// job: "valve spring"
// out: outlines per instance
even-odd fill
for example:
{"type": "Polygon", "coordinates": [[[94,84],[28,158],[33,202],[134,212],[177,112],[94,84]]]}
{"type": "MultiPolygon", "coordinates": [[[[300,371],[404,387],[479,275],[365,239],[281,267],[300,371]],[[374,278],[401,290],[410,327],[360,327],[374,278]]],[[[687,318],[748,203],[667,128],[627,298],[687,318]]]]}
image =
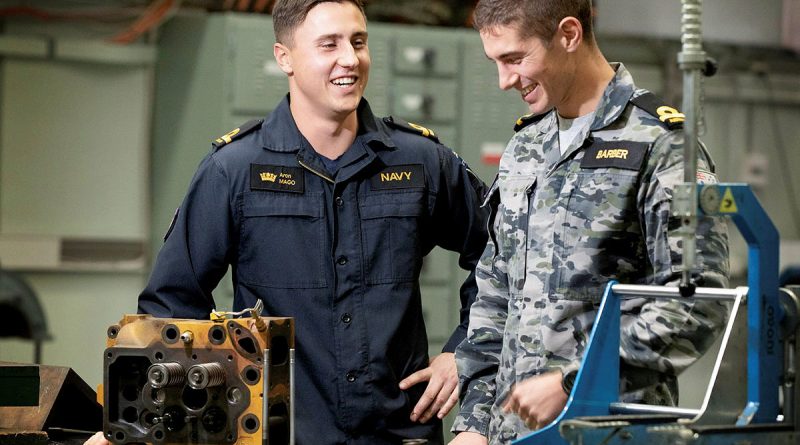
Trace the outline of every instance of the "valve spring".
{"type": "Polygon", "coordinates": [[[187,376],[189,386],[195,389],[202,389],[222,385],[225,380],[225,372],[222,366],[218,363],[207,363],[205,364],[198,364],[191,367],[188,372],[187,376]]]}
{"type": "Polygon", "coordinates": [[[172,386],[181,386],[184,384],[185,374],[183,366],[179,363],[169,362],[171,363],[159,363],[151,365],[148,369],[147,376],[150,385],[155,388],[160,388],[172,386]]]}

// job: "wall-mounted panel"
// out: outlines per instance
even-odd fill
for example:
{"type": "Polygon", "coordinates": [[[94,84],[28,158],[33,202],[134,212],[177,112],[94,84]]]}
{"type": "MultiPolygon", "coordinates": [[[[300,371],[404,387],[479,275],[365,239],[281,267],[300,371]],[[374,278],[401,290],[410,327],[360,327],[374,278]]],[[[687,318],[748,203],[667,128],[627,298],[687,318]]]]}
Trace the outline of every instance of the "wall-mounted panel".
{"type": "Polygon", "coordinates": [[[149,96],[150,74],[148,69],[21,59],[7,59],[2,64],[2,127],[0,141],[0,234],[47,235],[77,238],[123,238],[144,240],[147,236],[147,196],[149,125],[149,96]]]}
{"type": "Polygon", "coordinates": [[[259,17],[245,16],[232,17],[227,23],[226,32],[227,47],[226,52],[226,70],[230,70],[233,80],[231,108],[234,112],[264,115],[280,101],[288,90],[287,76],[279,67],[273,56],[274,35],[272,31],[271,22],[259,17]]]}
{"type": "Polygon", "coordinates": [[[407,75],[448,76],[456,75],[459,67],[460,58],[458,43],[453,34],[443,34],[444,38],[433,38],[431,28],[420,28],[418,33],[406,32],[399,34],[395,42],[395,50],[393,60],[394,69],[397,73],[407,75]]]}
{"type": "Polygon", "coordinates": [[[448,122],[455,120],[458,115],[458,84],[452,80],[446,79],[432,79],[403,77],[397,79],[393,82],[392,95],[392,113],[414,122],[420,122],[431,126],[435,123],[448,122]]]}
{"type": "Polygon", "coordinates": [[[461,137],[458,151],[477,175],[487,183],[491,182],[497,172],[499,156],[514,133],[513,128],[517,119],[528,112],[527,107],[516,90],[504,91],[498,87],[498,75],[495,65],[486,59],[478,33],[470,32],[464,35],[464,58],[461,79],[461,106],[460,121],[461,137]]]}

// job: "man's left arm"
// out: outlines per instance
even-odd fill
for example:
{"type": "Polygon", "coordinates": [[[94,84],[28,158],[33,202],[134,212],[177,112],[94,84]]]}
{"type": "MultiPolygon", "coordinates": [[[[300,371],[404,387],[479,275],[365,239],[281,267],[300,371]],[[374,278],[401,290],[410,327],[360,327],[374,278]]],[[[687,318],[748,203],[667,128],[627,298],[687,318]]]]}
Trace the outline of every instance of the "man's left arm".
{"type": "Polygon", "coordinates": [[[455,349],[466,337],[469,320],[469,309],[474,302],[477,289],[475,278],[475,269],[488,239],[486,227],[489,210],[480,207],[486,185],[470,171],[466,164],[449,149],[438,145],[439,163],[438,188],[431,218],[433,243],[446,249],[459,253],[459,266],[470,273],[460,288],[460,322],[443,348],[442,353],[432,359],[429,366],[405,378],[399,385],[404,390],[427,380],[428,386],[412,412],[411,420],[425,422],[434,416],[442,419],[458,402],[458,376],[454,355],[455,349]]]}
{"type": "MultiPolygon", "coordinates": [[[[690,300],[630,300],[623,303],[621,351],[623,361],[629,365],[672,375],[679,374],[706,352],[723,328],[729,311],[729,305],[723,302],[690,300]]],[[[682,137],[676,133],[669,133],[654,144],[649,162],[643,174],[638,197],[640,218],[646,238],[647,255],[652,268],[650,284],[677,286],[682,270],[682,242],[679,233],[681,221],[671,215],[673,195],[677,185],[683,182],[682,137]]],[[[724,287],[728,285],[729,263],[727,227],[722,217],[698,217],[696,237],[696,266],[692,273],[694,283],[699,287],[724,287]]],[[[705,180],[715,180],[710,159],[705,158],[705,149],[698,153],[698,166],[705,180]]]]}

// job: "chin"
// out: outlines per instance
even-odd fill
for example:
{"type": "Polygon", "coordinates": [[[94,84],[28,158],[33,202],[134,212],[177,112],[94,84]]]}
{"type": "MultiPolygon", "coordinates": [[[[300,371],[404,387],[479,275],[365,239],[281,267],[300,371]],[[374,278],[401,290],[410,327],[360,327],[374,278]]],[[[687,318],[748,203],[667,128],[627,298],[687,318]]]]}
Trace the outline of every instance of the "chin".
{"type": "Polygon", "coordinates": [[[356,111],[360,102],[361,97],[360,96],[356,99],[349,99],[345,101],[339,102],[335,108],[342,114],[348,114],[356,111]]]}
{"type": "Polygon", "coordinates": [[[553,108],[550,104],[539,102],[533,103],[528,103],[527,106],[530,113],[536,115],[542,114],[548,111],[553,108]]]}

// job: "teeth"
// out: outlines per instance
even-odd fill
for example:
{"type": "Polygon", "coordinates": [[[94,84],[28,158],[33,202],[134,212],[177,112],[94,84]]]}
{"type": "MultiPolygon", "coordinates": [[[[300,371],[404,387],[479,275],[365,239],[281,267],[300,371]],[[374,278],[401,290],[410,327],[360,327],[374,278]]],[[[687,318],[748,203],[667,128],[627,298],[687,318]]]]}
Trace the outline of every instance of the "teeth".
{"type": "Polygon", "coordinates": [[[335,84],[336,85],[341,86],[350,85],[354,84],[356,80],[355,77],[346,77],[342,78],[336,79],[331,82],[335,84]]]}
{"type": "Polygon", "coordinates": [[[536,83],[525,88],[521,91],[521,95],[524,97],[536,88],[536,83]]]}

